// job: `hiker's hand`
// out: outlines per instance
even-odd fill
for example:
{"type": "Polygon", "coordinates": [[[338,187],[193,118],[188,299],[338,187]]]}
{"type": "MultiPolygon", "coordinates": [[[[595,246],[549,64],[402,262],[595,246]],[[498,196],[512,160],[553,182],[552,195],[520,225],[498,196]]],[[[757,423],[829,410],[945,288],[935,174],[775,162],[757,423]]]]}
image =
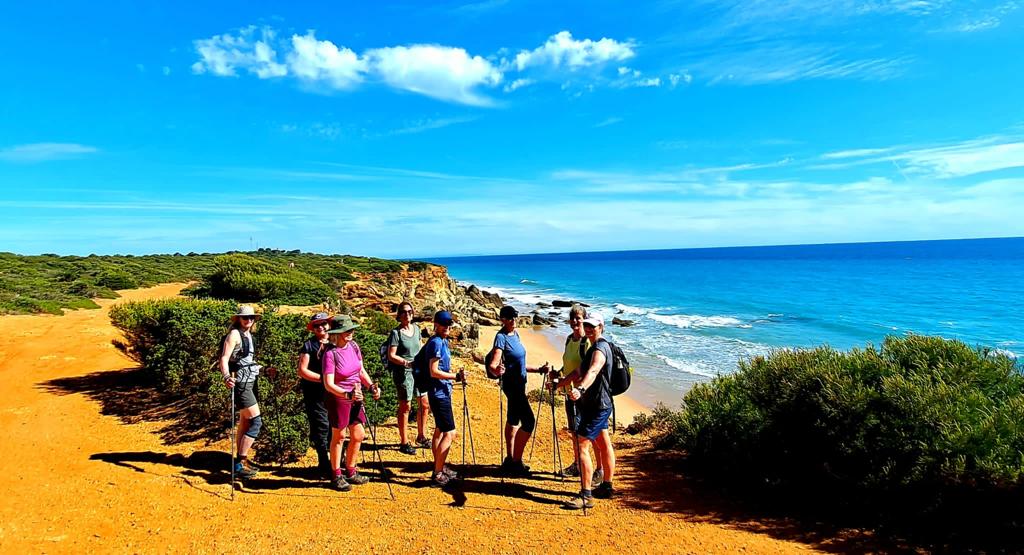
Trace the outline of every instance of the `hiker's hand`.
{"type": "Polygon", "coordinates": [[[381,390],[379,386],[380,385],[374,384],[371,386],[372,396],[375,401],[380,399],[381,395],[381,390]]]}
{"type": "Polygon", "coordinates": [[[277,368],[275,366],[271,366],[266,368],[266,372],[269,379],[274,380],[276,380],[278,372],[277,368]]]}
{"type": "Polygon", "coordinates": [[[505,372],[505,366],[502,362],[497,368],[496,371],[496,375],[498,376],[502,376],[505,372]]]}
{"type": "Polygon", "coordinates": [[[580,399],[581,395],[580,390],[576,387],[574,387],[570,389],[568,394],[571,400],[576,401],[580,399]]]}
{"type": "Polygon", "coordinates": [[[362,402],[364,399],[363,393],[361,389],[360,388],[356,388],[352,393],[352,400],[356,402],[362,402]]]}
{"type": "Polygon", "coordinates": [[[231,375],[223,379],[225,385],[228,389],[232,389],[235,384],[235,380],[231,375]]]}
{"type": "Polygon", "coordinates": [[[460,382],[465,383],[466,380],[465,375],[465,370],[461,370],[456,373],[455,380],[456,382],[460,382]]]}

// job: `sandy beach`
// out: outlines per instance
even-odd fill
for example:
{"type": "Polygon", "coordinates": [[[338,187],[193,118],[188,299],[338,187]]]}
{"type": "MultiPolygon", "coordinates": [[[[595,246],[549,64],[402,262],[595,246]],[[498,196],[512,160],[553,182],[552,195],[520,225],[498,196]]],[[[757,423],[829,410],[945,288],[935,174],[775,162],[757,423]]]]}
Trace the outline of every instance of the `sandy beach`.
{"type": "MultiPolygon", "coordinates": [[[[619,459],[616,499],[600,501],[587,515],[560,509],[560,504],[579,484],[551,476],[552,435],[540,432],[531,462],[536,473],[528,479],[501,479],[496,472],[500,450],[497,388],[477,371],[469,372],[468,402],[474,442],[467,451],[466,480],[459,489],[448,491],[429,486],[429,451],[406,457],[398,452],[394,420],[379,425],[379,452],[386,467],[393,471],[393,501],[385,483],[375,480],[346,494],[332,491],[303,471],[313,462],[311,456],[293,465],[268,465],[231,500],[227,472],[229,442],[190,437],[179,429],[180,408],[140,383],[133,364],[110,344],[118,335],[106,315],[114,302],[175,296],[181,285],[166,285],[125,292],[119,301],[99,301],[102,309],[73,311],[63,316],[0,316],[0,454],[0,553],[308,552],[313,551],[516,553],[596,551],[643,553],[771,553],[809,551],[822,540],[795,541],[791,529],[755,520],[724,517],[693,496],[668,467],[646,451],[642,442],[620,433],[615,436],[619,459]]],[[[531,362],[555,361],[557,352],[539,334],[525,333],[531,362]]],[[[558,437],[562,461],[571,461],[571,444],[565,432],[558,437]]],[[[376,476],[372,444],[365,445],[364,471],[376,476]]],[[[462,467],[462,437],[453,446],[450,462],[462,467]]],[[[461,426],[462,393],[456,392],[456,425],[461,426]]],[[[539,430],[549,430],[548,413],[541,415],[539,430]]]]}

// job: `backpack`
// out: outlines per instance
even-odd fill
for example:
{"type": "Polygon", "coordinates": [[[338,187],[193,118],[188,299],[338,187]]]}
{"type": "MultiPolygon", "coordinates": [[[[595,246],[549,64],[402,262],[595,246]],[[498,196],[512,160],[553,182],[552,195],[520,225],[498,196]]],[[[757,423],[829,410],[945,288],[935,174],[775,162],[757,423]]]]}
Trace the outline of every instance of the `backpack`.
{"type": "Polygon", "coordinates": [[[383,369],[389,369],[391,366],[388,356],[390,345],[391,333],[395,333],[393,329],[382,343],[379,348],[379,355],[382,365],[383,369]]]}
{"type": "Polygon", "coordinates": [[[424,345],[416,354],[412,362],[412,371],[415,387],[421,392],[425,392],[431,389],[433,385],[429,367],[429,360],[426,359],[425,352],[426,350],[424,345]]]}
{"type": "Polygon", "coordinates": [[[616,345],[602,338],[601,341],[605,341],[609,346],[612,352],[611,376],[605,376],[603,372],[601,376],[605,379],[611,395],[616,396],[621,394],[630,388],[632,369],[623,351],[616,345]]]}

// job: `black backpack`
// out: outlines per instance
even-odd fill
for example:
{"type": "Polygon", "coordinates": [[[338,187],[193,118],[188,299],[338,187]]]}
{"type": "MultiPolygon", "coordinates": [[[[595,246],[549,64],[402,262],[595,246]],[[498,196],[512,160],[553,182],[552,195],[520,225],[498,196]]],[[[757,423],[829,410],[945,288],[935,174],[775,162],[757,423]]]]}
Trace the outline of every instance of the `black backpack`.
{"type": "Polygon", "coordinates": [[[433,386],[429,365],[430,361],[426,358],[425,345],[416,354],[412,362],[412,371],[415,387],[421,392],[429,391],[433,386]]]}
{"type": "Polygon", "coordinates": [[[602,374],[612,396],[616,396],[621,394],[630,388],[632,369],[623,351],[616,345],[602,338],[601,341],[605,341],[609,346],[612,352],[611,376],[605,376],[604,372],[602,374]]]}

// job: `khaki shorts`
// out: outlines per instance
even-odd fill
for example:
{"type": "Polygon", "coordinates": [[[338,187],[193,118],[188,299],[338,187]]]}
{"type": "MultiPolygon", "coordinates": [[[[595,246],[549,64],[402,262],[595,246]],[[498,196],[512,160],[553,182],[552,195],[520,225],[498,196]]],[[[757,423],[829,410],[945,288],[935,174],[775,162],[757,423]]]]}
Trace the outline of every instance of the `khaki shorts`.
{"type": "Polygon", "coordinates": [[[414,397],[423,397],[427,392],[420,392],[415,386],[412,369],[402,368],[392,368],[392,378],[396,388],[397,396],[399,401],[409,401],[414,397]]]}

